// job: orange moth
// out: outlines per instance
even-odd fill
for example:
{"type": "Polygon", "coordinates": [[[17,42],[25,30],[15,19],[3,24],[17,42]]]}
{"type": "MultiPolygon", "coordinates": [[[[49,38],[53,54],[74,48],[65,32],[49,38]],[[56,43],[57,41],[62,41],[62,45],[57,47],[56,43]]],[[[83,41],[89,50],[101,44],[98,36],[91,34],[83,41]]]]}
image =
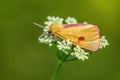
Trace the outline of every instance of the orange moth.
{"type": "Polygon", "coordinates": [[[90,24],[69,24],[65,25],[58,23],[54,23],[50,25],[49,29],[51,33],[55,36],[59,37],[65,40],[68,39],[75,45],[81,46],[80,47],[91,51],[95,51],[98,50],[100,44],[100,40],[99,29],[98,30],[97,26],[90,24]]]}

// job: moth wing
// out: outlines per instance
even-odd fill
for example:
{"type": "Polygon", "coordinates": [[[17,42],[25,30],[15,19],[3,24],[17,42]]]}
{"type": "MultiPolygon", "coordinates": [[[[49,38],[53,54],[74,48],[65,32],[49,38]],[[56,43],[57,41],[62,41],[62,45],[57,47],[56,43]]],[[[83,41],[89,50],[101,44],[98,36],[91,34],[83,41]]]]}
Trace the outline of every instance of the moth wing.
{"type": "Polygon", "coordinates": [[[99,43],[100,45],[99,40],[99,31],[97,27],[93,25],[87,24],[89,25],[81,26],[73,27],[65,28],[60,31],[56,33],[56,35],[64,39],[68,39],[72,42],[74,43],[72,44],[78,45],[82,48],[84,48],[88,50],[95,51],[99,48],[99,43]],[[79,41],[79,39],[81,36],[85,38],[85,40],[81,41],[79,41]]]}

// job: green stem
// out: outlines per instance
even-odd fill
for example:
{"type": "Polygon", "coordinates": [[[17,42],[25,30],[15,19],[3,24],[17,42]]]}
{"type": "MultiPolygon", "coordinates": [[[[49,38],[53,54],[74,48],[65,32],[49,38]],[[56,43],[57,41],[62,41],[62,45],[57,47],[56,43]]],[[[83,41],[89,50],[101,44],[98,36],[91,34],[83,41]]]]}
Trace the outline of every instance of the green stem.
{"type": "Polygon", "coordinates": [[[56,80],[58,75],[63,63],[63,61],[59,60],[57,64],[56,68],[51,79],[52,80],[56,80]]]}

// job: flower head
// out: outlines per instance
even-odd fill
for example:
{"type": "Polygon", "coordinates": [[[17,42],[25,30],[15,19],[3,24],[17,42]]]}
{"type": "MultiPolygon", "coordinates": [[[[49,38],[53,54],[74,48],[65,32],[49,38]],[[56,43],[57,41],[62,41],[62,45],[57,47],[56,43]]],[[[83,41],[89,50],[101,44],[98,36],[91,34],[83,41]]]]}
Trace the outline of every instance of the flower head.
{"type": "MultiPolygon", "coordinates": [[[[45,24],[44,30],[43,28],[44,31],[43,36],[42,34],[39,38],[39,42],[48,44],[49,46],[53,46],[53,44],[57,44],[56,45],[59,51],[63,52],[64,54],[65,52],[65,55],[74,57],[78,59],[83,61],[89,58],[90,51],[87,50],[82,48],[78,45],[74,45],[69,39],[62,39],[58,37],[53,35],[49,30],[50,25],[54,23],[59,23],[63,24],[64,19],[59,17],[51,16],[53,17],[49,16],[47,18],[47,22],[46,20],[44,24],[45,24]]],[[[105,47],[110,44],[108,42],[105,38],[105,36],[102,36],[100,39],[100,49],[105,47]]],[[[65,23],[70,24],[77,24],[77,20],[76,19],[72,17],[67,17],[69,18],[65,19],[65,23]]],[[[87,22],[82,23],[85,24],[87,24],[87,22]]]]}
{"type": "Polygon", "coordinates": [[[50,32],[45,32],[44,35],[39,37],[38,39],[40,43],[45,43],[49,45],[50,46],[52,46],[52,42],[55,41],[52,35],[50,34],[48,33],[50,32]]]}
{"type": "Polygon", "coordinates": [[[58,17],[52,16],[48,16],[47,19],[49,21],[45,21],[44,24],[47,25],[45,26],[49,28],[49,26],[53,23],[63,23],[63,20],[65,19],[58,17]]]}
{"type": "Polygon", "coordinates": [[[87,52],[83,49],[81,48],[77,45],[78,46],[74,47],[73,52],[72,51],[71,55],[74,56],[83,61],[86,59],[88,59],[89,52],[87,52]]]}
{"type": "Polygon", "coordinates": [[[109,45],[109,44],[107,40],[106,38],[105,40],[105,36],[102,36],[100,39],[100,49],[104,48],[109,45]]]}
{"type": "Polygon", "coordinates": [[[76,24],[77,22],[77,20],[76,19],[72,17],[67,17],[69,18],[65,19],[65,22],[68,24],[76,24]]]}
{"type": "Polygon", "coordinates": [[[62,41],[57,41],[57,45],[58,49],[63,51],[64,52],[66,53],[64,54],[68,54],[68,52],[71,48],[72,46],[72,42],[69,41],[71,40],[64,40],[62,41]]]}

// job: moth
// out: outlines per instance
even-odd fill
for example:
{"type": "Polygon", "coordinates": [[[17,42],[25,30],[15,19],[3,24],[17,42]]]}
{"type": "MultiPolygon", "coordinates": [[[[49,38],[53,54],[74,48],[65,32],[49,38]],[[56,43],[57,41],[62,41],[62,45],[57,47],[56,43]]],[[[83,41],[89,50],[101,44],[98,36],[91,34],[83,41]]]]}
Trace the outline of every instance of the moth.
{"type": "Polygon", "coordinates": [[[53,35],[61,38],[65,40],[69,39],[74,45],[76,45],[80,46],[80,47],[91,51],[95,51],[99,49],[100,41],[100,39],[99,30],[97,26],[90,24],[68,24],[66,25],[58,23],[54,23],[50,25],[49,30],[53,35]]]}

